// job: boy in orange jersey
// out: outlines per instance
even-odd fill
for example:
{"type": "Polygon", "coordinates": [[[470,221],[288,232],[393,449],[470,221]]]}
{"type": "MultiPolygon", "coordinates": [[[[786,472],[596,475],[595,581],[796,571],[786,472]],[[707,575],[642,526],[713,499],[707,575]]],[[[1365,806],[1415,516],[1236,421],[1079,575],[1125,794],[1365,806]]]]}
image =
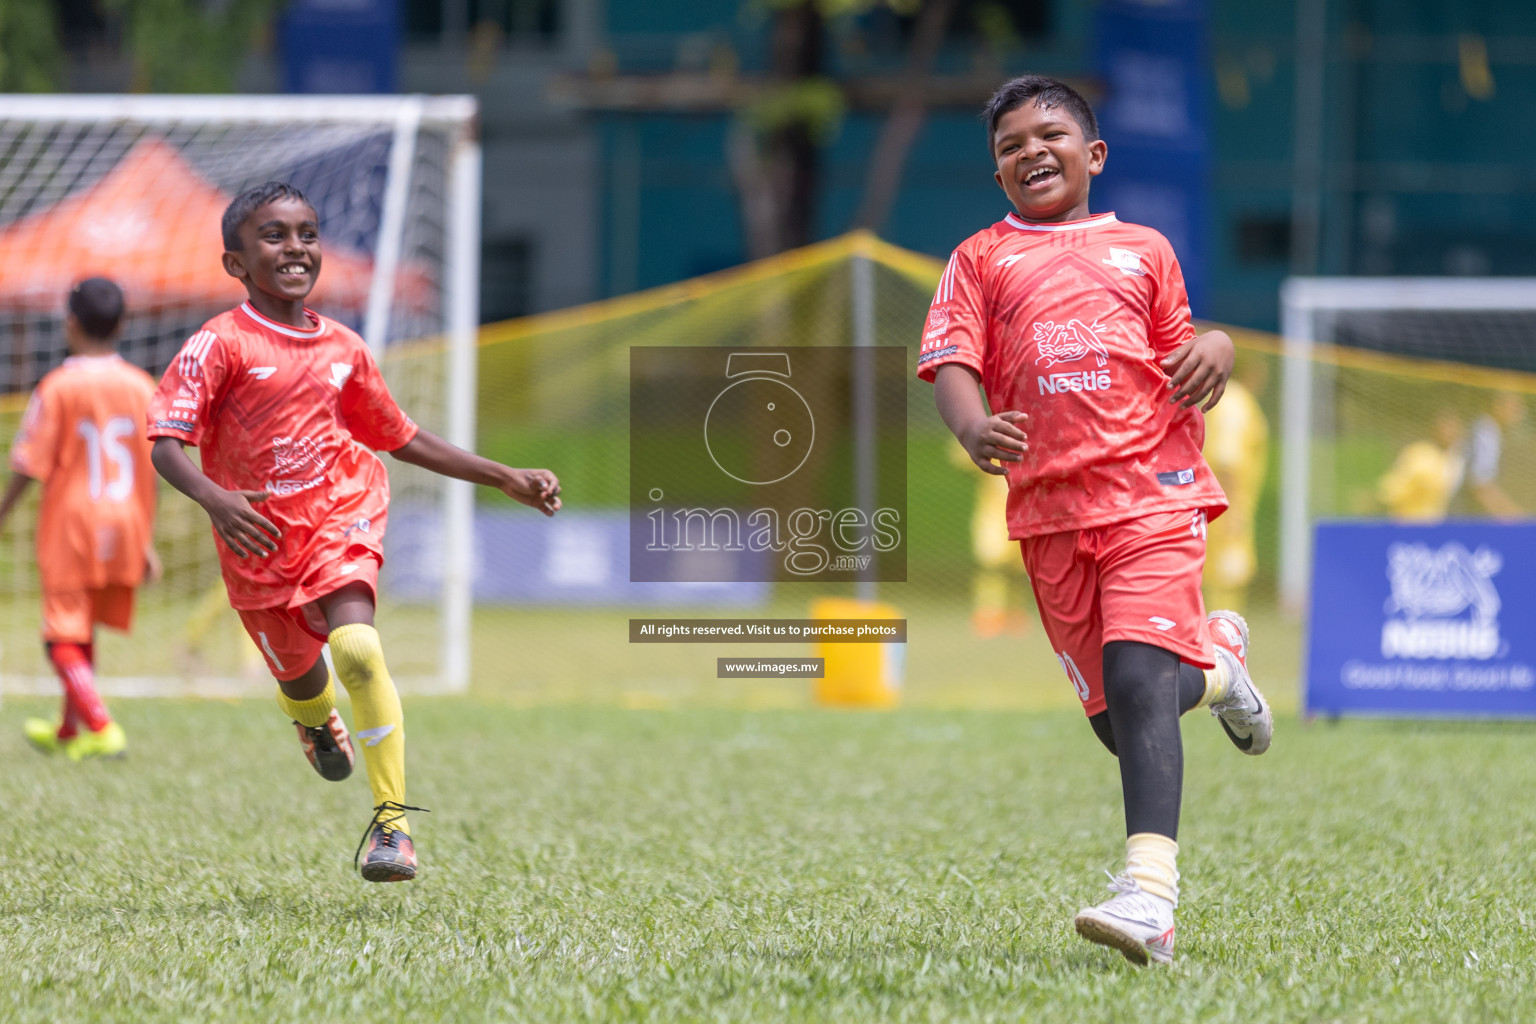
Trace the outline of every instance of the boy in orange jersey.
{"type": "Polygon", "coordinates": [[[1172,961],[1178,884],[1176,857],[1183,768],[1180,714],[1208,706],[1238,749],[1257,756],[1271,744],[1272,714],[1246,672],[1248,625],[1232,611],[1205,612],[1200,590],[1208,518],[1226,509],[1226,497],[1202,457],[1203,421],[1197,402],[1213,408],[1233,367],[1233,342],[1219,330],[1196,337],[1179,264],[1167,240],[1150,228],[1119,222],[1113,213],[1089,215],[1089,186],[1108,156],[1090,105],[1071,88],[1049,78],[1028,76],[1005,83],[985,111],[995,179],[1015,209],[1001,221],[963,241],[949,260],[931,307],[918,362],[918,376],[934,383],[938,412],[980,470],[1007,477],[1009,537],[1018,539],[1046,632],[1101,742],[1119,759],[1127,831],[1125,872],[1112,882],[1113,898],[1076,916],[1077,932],[1140,963],[1172,961]]]}
{"type": "Polygon", "coordinates": [[[125,631],[131,626],[135,587],[160,571],[151,544],[157,485],[141,426],[154,386],[154,379],[116,354],[116,338],[124,309],[123,293],[111,280],[90,277],[70,291],[65,327],[69,358],[38,382],[9,455],[13,475],[0,504],[1,524],[33,479],[43,481],[43,493],[36,531],[37,558],[43,593],[43,638],[65,692],[60,721],[30,719],[24,724],[27,739],[42,752],[64,752],[73,760],[125,754],[126,734],[110,717],[94,686],[94,627],[98,622],[125,631]]]}
{"type": "Polygon", "coordinates": [[[164,375],[147,414],[155,468],[177,489],[200,504],[210,517],[229,599],[278,682],[277,703],[294,722],[306,756],[319,775],[334,782],[351,775],[353,746],[335,706],[335,687],[320,649],[328,642],[336,674],[349,693],[374,799],[374,813],[359,848],[361,875],[370,882],[414,879],[417,860],[405,806],[403,715],[373,622],[389,495],[388,475],[375,450],[443,475],[490,486],[551,516],[560,508],[558,480],[547,470],[513,469],[457,448],[415,425],[396,405],[364,340],[346,327],[303,307],[322,267],[318,217],[306,197],[292,186],[271,181],[236,196],[223,216],[224,269],[244,285],[249,299],[193,334],[164,375]],[[201,447],[201,470],[184,453],[186,443],[201,447]]]}

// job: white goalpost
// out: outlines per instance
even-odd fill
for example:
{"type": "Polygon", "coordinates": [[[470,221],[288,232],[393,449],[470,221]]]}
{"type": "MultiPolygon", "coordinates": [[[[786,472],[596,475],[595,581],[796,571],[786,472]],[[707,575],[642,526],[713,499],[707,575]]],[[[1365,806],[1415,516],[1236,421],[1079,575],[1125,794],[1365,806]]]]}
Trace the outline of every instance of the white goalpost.
{"type": "Polygon", "coordinates": [[[1317,488],[1330,477],[1332,452],[1320,451],[1315,439],[1337,435],[1333,401],[1337,370],[1329,361],[1316,358],[1317,345],[1346,345],[1426,358],[1511,366],[1536,362],[1536,279],[1530,278],[1290,278],[1281,288],[1281,328],[1284,341],[1281,404],[1280,530],[1279,595],[1283,605],[1296,612],[1306,605],[1312,570],[1312,528],[1320,514],[1338,514],[1317,488]]]}
{"type": "MultiPolygon", "coordinates": [[[[129,303],[119,351],[157,377],[192,331],[244,298],[237,282],[222,275],[217,211],[242,189],[269,179],[287,180],[305,191],[319,211],[325,260],[310,306],[359,330],[380,362],[396,399],[413,419],[462,448],[475,448],[481,175],[475,99],[467,96],[0,96],[0,443],[8,448],[29,391],[66,355],[61,319],[67,290],[76,279],[99,274],[120,282],[129,303]]],[[[223,597],[211,535],[200,509],[162,485],[156,534],[166,578],[140,590],[133,636],[98,633],[98,674],[107,695],[223,695],[268,689],[271,682],[223,597]]],[[[393,493],[378,611],[397,680],[413,692],[457,692],[468,687],[474,538],[473,488],[387,459],[393,493]]],[[[35,493],[0,536],[0,690],[56,693],[39,639],[40,599],[33,547],[35,493]]]]}

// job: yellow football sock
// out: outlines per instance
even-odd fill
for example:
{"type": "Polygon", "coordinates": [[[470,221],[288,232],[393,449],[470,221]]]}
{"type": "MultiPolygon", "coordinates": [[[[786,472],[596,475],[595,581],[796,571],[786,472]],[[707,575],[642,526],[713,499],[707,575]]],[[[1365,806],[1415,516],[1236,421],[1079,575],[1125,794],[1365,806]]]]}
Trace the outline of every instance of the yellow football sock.
{"type": "Polygon", "coordinates": [[[1231,685],[1231,678],[1226,664],[1218,658],[1214,667],[1204,670],[1205,690],[1198,706],[1203,707],[1228,696],[1231,685]]]}
{"type": "Polygon", "coordinates": [[[1127,874],[1134,878],[1144,891],[1169,900],[1177,906],[1179,873],[1176,868],[1177,844],[1173,839],[1154,833],[1135,833],[1126,840],[1127,856],[1127,874]]]}
{"type": "MultiPolygon", "coordinates": [[[[332,629],[328,638],[334,670],[351,697],[354,741],[361,746],[375,805],[387,802],[405,803],[403,713],[398,694],[386,666],[378,633],[371,625],[351,624],[332,629]]],[[[410,833],[407,820],[403,815],[386,823],[392,828],[410,833]]]]}
{"type": "Polygon", "coordinates": [[[299,701],[287,696],[279,686],[277,690],[277,702],[282,711],[293,720],[306,727],[313,728],[325,724],[335,704],[334,678],[328,676],[326,686],[320,694],[307,700],[299,701]]]}

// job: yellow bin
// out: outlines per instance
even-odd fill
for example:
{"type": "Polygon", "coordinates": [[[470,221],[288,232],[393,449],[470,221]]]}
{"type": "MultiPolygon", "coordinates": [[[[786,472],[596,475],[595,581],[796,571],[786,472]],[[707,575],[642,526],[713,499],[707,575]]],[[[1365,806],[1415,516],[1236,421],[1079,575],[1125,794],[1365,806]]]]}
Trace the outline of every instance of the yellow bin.
{"type": "MultiPolygon", "coordinates": [[[[824,677],[815,681],[815,696],[818,704],[838,707],[893,708],[899,704],[905,664],[905,644],[882,643],[816,642],[813,656],[824,658],[824,677]]],[[[815,619],[876,619],[901,618],[900,612],[889,604],[846,598],[821,598],[812,602],[811,617],[815,619]]]]}

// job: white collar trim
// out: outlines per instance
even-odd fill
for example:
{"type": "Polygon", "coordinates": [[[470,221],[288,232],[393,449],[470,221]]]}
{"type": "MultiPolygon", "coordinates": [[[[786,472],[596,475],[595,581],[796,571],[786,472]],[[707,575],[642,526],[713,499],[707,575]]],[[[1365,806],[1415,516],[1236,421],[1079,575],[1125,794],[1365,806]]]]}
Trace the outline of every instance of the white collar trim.
{"type": "Polygon", "coordinates": [[[117,353],[104,353],[93,355],[69,355],[64,361],[65,365],[89,367],[104,367],[122,361],[121,355],[117,353]]]}
{"type": "Polygon", "coordinates": [[[315,319],[318,325],[307,331],[274,322],[260,314],[247,300],[241,304],[239,309],[259,325],[288,337],[307,340],[318,338],[326,332],[327,324],[306,307],[304,311],[306,315],[315,319]]]}
{"type": "Polygon", "coordinates": [[[1024,221],[1011,211],[1005,218],[1006,222],[1016,229],[1037,232],[1053,232],[1079,230],[1101,226],[1116,222],[1117,218],[1113,212],[1103,214],[1076,221],[1048,224],[1032,224],[1024,221]]]}

